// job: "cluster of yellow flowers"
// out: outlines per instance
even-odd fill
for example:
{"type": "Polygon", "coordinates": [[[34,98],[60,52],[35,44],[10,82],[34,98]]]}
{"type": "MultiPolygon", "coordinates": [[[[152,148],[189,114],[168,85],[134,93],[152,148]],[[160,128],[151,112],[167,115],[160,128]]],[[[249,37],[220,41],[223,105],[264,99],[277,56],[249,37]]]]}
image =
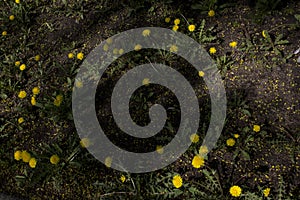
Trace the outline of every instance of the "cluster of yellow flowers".
{"type": "MultiPolygon", "coordinates": [[[[76,56],[78,60],[83,60],[84,56],[85,55],[81,52],[79,52],[79,54],[78,52],[76,56]]],[[[74,57],[74,53],[70,52],[68,55],[69,60],[70,59],[73,59],[74,57]]]]}
{"type": "MultiPolygon", "coordinates": [[[[176,18],[174,21],[174,23],[172,29],[173,31],[177,31],[179,29],[179,25],[181,21],[179,20],[181,19],[176,18]]],[[[188,30],[191,32],[195,31],[196,27],[194,24],[190,24],[188,27],[188,30]]],[[[171,20],[171,18],[167,17],[166,19],[165,17],[165,22],[169,23],[171,20]]]]}
{"type": "Polygon", "coordinates": [[[36,158],[32,157],[30,153],[25,150],[19,151],[21,150],[16,150],[18,151],[15,151],[14,155],[14,159],[18,161],[21,160],[26,163],[28,163],[31,168],[35,168],[37,163],[37,162],[36,158]]]}
{"type": "Polygon", "coordinates": [[[124,53],[124,49],[120,48],[121,49],[115,48],[113,50],[113,54],[118,55],[118,54],[121,55],[124,53]]]}
{"type": "MultiPolygon", "coordinates": [[[[236,197],[240,197],[242,194],[242,188],[239,186],[235,185],[231,187],[230,186],[229,193],[232,195],[230,196],[236,197]]],[[[270,188],[266,188],[262,191],[264,196],[264,197],[268,197],[270,193],[271,189],[270,188]]]]}
{"type": "Polygon", "coordinates": [[[109,45],[112,44],[113,41],[112,38],[108,38],[106,41],[106,42],[103,46],[103,50],[106,51],[110,50],[109,49],[109,45]]]}
{"type": "Polygon", "coordinates": [[[195,168],[200,168],[204,166],[205,164],[205,158],[204,158],[208,152],[208,149],[206,145],[202,145],[199,149],[199,154],[195,155],[193,158],[192,162],[192,166],[195,168]]]}
{"type": "MultiPolygon", "coordinates": [[[[40,92],[40,91],[39,87],[34,87],[32,90],[33,95],[31,97],[31,103],[34,107],[36,104],[36,97],[40,92]]],[[[26,98],[27,94],[26,91],[22,90],[21,90],[18,95],[19,98],[22,99],[26,98]]],[[[19,120],[19,123],[21,123],[24,121],[20,122],[19,120]]]]}
{"type": "MultiPolygon", "coordinates": [[[[173,31],[177,31],[179,29],[180,19],[178,19],[178,18],[174,20],[174,24],[172,29],[173,31]]],[[[165,21],[166,21],[166,20],[165,19],[165,21]]]]}
{"type": "MultiPolygon", "coordinates": [[[[35,168],[37,164],[37,159],[31,156],[31,154],[25,150],[19,151],[21,150],[16,150],[18,151],[15,151],[14,155],[14,159],[18,161],[21,160],[26,163],[28,163],[31,168],[35,168]]],[[[57,155],[52,155],[49,160],[50,160],[50,163],[55,165],[59,163],[60,159],[57,155]]]]}
{"type": "Polygon", "coordinates": [[[16,67],[19,67],[20,70],[23,71],[26,69],[26,65],[25,64],[21,64],[21,62],[20,61],[16,61],[15,64],[16,67]]]}
{"type": "Polygon", "coordinates": [[[59,96],[58,94],[54,100],[53,104],[58,107],[60,106],[63,100],[63,95],[59,94],[59,96]]]}
{"type": "Polygon", "coordinates": [[[36,98],[35,100],[36,96],[40,93],[40,91],[39,87],[34,87],[32,90],[33,96],[31,98],[31,103],[34,107],[36,104],[36,98]]]}
{"type": "MultiPolygon", "coordinates": [[[[230,146],[231,147],[235,145],[236,144],[236,140],[234,139],[237,139],[241,136],[238,134],[233,134],[233,137],[235,138],[230,138],[226,140],[227,147],[228,146],[230,146]]],[[[255,132],[259,132],[261,127],[258,125],[253,125],[253,131],[255,132]]]]}

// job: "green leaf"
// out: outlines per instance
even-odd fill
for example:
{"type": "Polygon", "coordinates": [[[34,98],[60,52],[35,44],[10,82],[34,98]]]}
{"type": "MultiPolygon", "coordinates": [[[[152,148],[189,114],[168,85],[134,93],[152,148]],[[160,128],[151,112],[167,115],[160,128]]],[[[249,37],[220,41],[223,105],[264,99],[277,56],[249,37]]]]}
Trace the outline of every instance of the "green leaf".
{"type": "Polygon", "coordinates": [[[241,153],[245,160],[250,160],[250,156],[249,153],[245,152],[247,151],[241,150],[241,153]]]}
{"type": "Polygon", "coordinates": [[[244,127],[242,131],[242,132],[246,133],[250,131],[250,128],[248,127],[244,127]]]}
{"type": "Polygon", "coordinates": [[[295,14],[294,16],[299,23],[300,21],[300,14],[295,14]]]}
{"type": "Polygon", "coordinates": [[[250,117],[251,117],[251,114],[248,110],[244,109],[241,111],[246,115],[250,117]]]}
{"type": "Polygon", "coordinates": [[[291,43],[287,40],[281,40],[277,42],[274,43],[277,45],[282,45],[291,43]]]}
{"type": "Polygon", "coordinates": [[[7,99],[8,96],[6,94],[2,93],[1,92],[0,97],[3,99],[7,99]]]}

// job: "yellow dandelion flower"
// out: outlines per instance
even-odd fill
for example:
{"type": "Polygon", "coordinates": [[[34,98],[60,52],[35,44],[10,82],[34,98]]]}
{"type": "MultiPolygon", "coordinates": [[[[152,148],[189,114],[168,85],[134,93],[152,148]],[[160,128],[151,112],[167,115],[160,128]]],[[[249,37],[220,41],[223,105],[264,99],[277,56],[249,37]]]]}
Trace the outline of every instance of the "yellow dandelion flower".
{"type": "Polygon", "coordinates": [[[112,38],[109,38],[106,40],[107,44],[112,44],[113,41],[112,38]]]}
{"type": "Polygon", "coordinates": [[[103,50],[106,51],[108,51],[109,47],[108,44],[104,44],[103,46],[103,50]]]}
{"type": "Polygon", "coordinates": [[[211,54],[215,54],[216,52],[216,48],[215,47],[211,47],[209,50],[210,55],[211,54]]]}
{"type": "Polygon", "coordinates": [[[150,81],[150,79],[149,78],[145,78],[144,80],[143,78],[142,84],[145,85],[149,85],[150,81]]]}
{"type": "Polygon", "coordinates": [[[15,3],[19,4],[20,2],[20,0],[15,0],[15,3]]]}
{"type": "Polygon", "coordinates": [[[37,95],[41,92],[40,91],[39,87],[35,87],[32,89],[32,93],[35,95],[37,95]]]}
{"type": "Polygon", "coordinates": [[[77,59],[82,60],[83,60],[84,56],[85,55],[81,52],[77,54],[77,59]]]}
{"type": "Polygon", "coordinates": [[[236,142],[235,141],[233,138],[230,138],[226,140],[227,147],[228,146],[234,146],[236,142]]]}
{"type": "Polygon", "coordinates": [[[20,61],[16,61],[15,64],[16,67],[19,67],[21,63],[20,61]]]}
{"type": "Polygon", "coordinates": [[[172,20],[170,19],[172,18],[168,17],[166,19],[165,17],[165,22],[168,23],[172,20]]]}
{"type": "Polygon", "coordinates": [[[21,155],[23,162],[29,163],[28,162],[30,161],[31,157],[30,153],[29,153],[25,150],[24,149],[21,153],[21,155]]]}
{"type": "Polygon", "coordinates": [[[238,134],[234,134],[234,138],[236,138],[236,139],[240,137],[240,135],[238,134]]]}
{"type": "Polygon", "coordinates": [[[31,99],[31,103],[34,107],[36,104],[36,100],[34,96],[32,96],[31,99]]]}
{"type": "Polygon", "coordinates": [[[195,155],[192,161],[192,166],[195,168],[199,168],[203,166],[204,166],[205,162],[203,157],[199,155],[195,155]]]}
{"type": "Polygon", "coordinates": [[[106,157],[105,160],[105,166],[109,168],[111,167],[112,162],[112,158],[110,157],[106,157]]]}
{"type": "Polygon", "coordinates": [[[117,55],[119,52],[120,51],[116,48],[113,49],[113,54],[117,55]]]}
{"type": "Polygon", "coordinates": [[[178,51],[178,47],[175,45],[171,45],[170,50],[172,52],[177,52],[178,51]]]}
{"type": "Polygon", "coordinates": [[[188,28],[189,31],[192,32],[195,30],[195,25],[189,25],[188,28]]]}
{"type": "Polygon", "coordinates": [[[260,130],[260,126],[258,125],[254,125],[253,128],[254,133],[255,132],[259,132],[260,130]]]}
{"type": "Polygon", "coordinates": [[[199,71],[198,74],[200,77],[204,77],[205,73],[203,71],[199,71]]]}
{"type": "Polygon", "coordinates": [[[215,15],[215,11],[213,10],[209,10],[208,15],[210,17],[216,16],[215,15]]]}
{"type": "Polygon", "coordinates": [[[178,25],[174,25],[172,29],[173,31],[177,31],[179,28],[179,26],[178,25]]]}
{"type": "Polygon", "coordinates": [[[137,51],[141,50],[142,48],[143,47],[139,44],[137,44],[136,46],[135,44],[134,50],[137,51]]]}
{"type": "Polygon", "coordinates": [[[82,81],[77,80],[75,83],[75,87],[80,88],[84,87],[83,86],[83,85],[82,81]]]}
{"type": "Polygon", "coordinates": [[[41,57],[40,55],[37,55],[34,57],[35,61],[40,61],[41,57]]]}
{"type": "Polygon", "coordinates": [[[57,95],[53,103],[54,103],[55,106],[60,106],[63,100],[63,96],[61,95],[57,95]]]}
{"type": "Polygon", "coordinates": [[[24,122],[24,118],[23,117],[19,117],[21,118],[18,118],[18,123],[20,124],[24,122]]]}
{"type": "Polygon", "coordinates": [[[263,190],[263,193],[265,197],[268,197],[271,189],[269,188],[267,188],[263,190]]]}
{"type": "Polygon", "coordinates": [[[238,186],[232,186],[229,191],[232,196],[235,197],[239,197],[241,195],[242,191],[242,189],[238,186]]]}
{"type": "Polygon", "coordinates": [[[20,150],[16,150],[18,151],[15,151],[14,155],[14,159],[18,161],[22,159],[22,152],[20,150]]]}
{"type": "Polygon", "coordinates": [[[50,163],[54,165],[57,165],[58,164],[60,160],[59,156],[55,154],[56,155],[52,155],[49,160],[50,160],[50,163]]]}
{"type": "Polygon", "coordinates": [[[20,68],[18,68],[22,71],[26,69],[26,66],[27,65],[24,64],[20,65],[20,68]]]}
{"type": "Polygon", "coordinates": [[[120,179],[123,184],[126,180],[126,177],[123,175],[121,175],[120,179]]]}
{"type": "Polygon", "coordinates": [[[121,55],[124,53],[124,49],[121,48],[121,50],[120,48],[118,53],[121,55]]]}
{"type": "Polygon", "coordinates": [[[69,60],[70,59],[74,58],[74,54],[73,53],[69,53],[68,56],[69,60]]]}
{"type": "Polygon", "coordinates": [[[202,155],[207,154],[208,153],[208,149],[206,145],[202,146],[199,148],[199,154],[202,155]]]}
{"type": "Polygon", "coordinates": [[[13,21],[15,18],[15,16],[14,15],[10,15],[9,18],[9,20],[13,21]]]}
{"type": "Polygon", "coordinates": [[[173,178],[172,182],[175,188],[180,188],[181,187],[183,182],[181,176],[179,175],[175,175],[173,178]]]}
{"type": "Polygon", "coordinates": [[[143,29],[142,35],[145,37],[149,36],[151,32],[149,29],[145,29],[144,31],[143,29]]]}
{"type": "Polygon", "coordinates": [[[53,104],[58,107],[60,106],[61,102],[59,100],[55,99],[54,98],[53,104]]]}
{"type": "Polygon", "coordinates": [[[164,150],[162,146],[161,145],[157,145],[156,148],[157,153],[162,154],[163,154],[164,150]]]}
{"type": "Polygon", "coordinates": [[[63,95],[57,95],[56,98],[57,100],[62,101],[63,99],[63,95]]]}
{"type": "Polygon", "coordinates": [[[82,148],[86,148],[90,146],[91,144],[90,140],[87,138],[82,138],[80,142],[80,144],[82,148]]]}
{"type": "Polygon", "coordinates": [[[262,36],[265,38],[267,38],[267,34],[268,34],[266,30],[263,30],[262,32],[262,36]]]}
{"type": "Polygon", "coordinates": [[[2,36],[6,36],[7,35],[7,31],[3,31],[2,34],[2,36]]]}
{"type": "Polygon", "coordinates": [[[192,134],[190,137],[191,142],[193,143],[197,143],[199,140],[199,135],[195,133],[196,134],[192,134]]]}
{"type": "Polygon", "coordinates": [[[18,97],[22,99],[26,97],[27,95],[27,93],[23,90],[19,92],[18,97]]]}
{"type": "Polygon", "coordinates": [[[179,20],[178,18],[174,20],[174,24],[177,25],[181,24],[180,23],[180,18],[179,20]]]}
{"type": "Polygon", "coordinates": [[[233,41],[229,43],[229,46],[233,48],[237,48],[236,47],[238,43],[235,41],[233,41]]]}
{"type": "Polygon", "coordinates": [[[37,163],[37,160],[35,158],[31,158],[29,161],[29,165],[31,168],[35,168],[37,163]]]}

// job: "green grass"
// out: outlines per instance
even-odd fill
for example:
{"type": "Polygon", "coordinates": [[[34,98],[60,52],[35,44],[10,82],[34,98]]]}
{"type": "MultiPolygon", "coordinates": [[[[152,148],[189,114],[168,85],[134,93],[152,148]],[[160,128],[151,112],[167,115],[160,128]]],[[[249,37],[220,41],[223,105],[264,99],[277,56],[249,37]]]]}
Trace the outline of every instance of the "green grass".
{"type": "MultiPolygon", "coordinates": [[[[283,10],[263,8],[263,0],[256,7],[261,11],[267,9],[266,15],[260,15],[264,25],[255,23],[257,18],[249,17],[256,10],[230,1],[224,3],[216,1],[193,2],[189,4],[181,4],[171,1],[146,1],[142,4],[134,1],[126,5],[112,1],[81,0],[61,1],[23,1],[19,4],[12,0],[0,1],[0,96],[0,179],[4,182],[0,187],[0,192],[31,199],[252,199],[297,199],[299,195],[300,181],[300,160],[299,97],[299,66],[293,53],[297,46],[300,25],[297,17],[300,7],[298,2],[290,2],[283,10]],[[208,90],[201,76],[183,59],[167,51],[142,50],[125,55],[111,65],[100,82],[98,96],[103,98],[100,104],[104,107],[110,106],[108,94],[119,77],[138,64],[160,62],[170,66],[185,75],[193,87],[201,105],[201,123],[197,132],[199,141],[191,146],[177,161],[162,169],[150,173],[136,174],[120,172],[113,169],[97,160],[83,147],[73,122],[71,98],[76,75],[83,60],[76,56],[82,52],[85,58],[91,50],[110,36],[135,27],[156,26],[172,29],[176,18],[180,19],[178,32],[184,33],[200,43],[209,52],[212,47],[217,50],[210,55],[216,63],[225,85],[228,99],[226,123],[216,147],[204,158],[205,164],[197,169],[191,164],[194,156],[200,154],[199,150],[209,124],[210,103],[208,90]],[[16,160],[15,153],[15,151],[28,151],[37,162],[34,167],[23,160],[16,160]],[[242,189],[240,197],[234,198],[229,191],[235,184],[242,189]],[[177,189],[172,182],[174,175],[181,175],[182,185],[177,189]],[[55,154],[60,158],[57,164],[51,163],[49,158],[55,154]],[[22,89],[28,93],[24,99],[17,96],[22,89]],[[192,33],[188,29],[189,24],[193,24],[197,27],[192,33]],[[211,8],[216,12],[216,16],[207,16],[211,8]],[[263,192],[266,188],[270,188],[270,193],[267,198],[263,192]],[[27,65],[25,70],[21,70],[17,62],[27,65]],[[32,91],[35,86],[41,91],[34,95],[32,91]],[[230,138],[236,142],[232,145],[227,145],[230,138]],[[228,45],[234,41],[238,42],[235,47],[228,45]],[[32,97],[36,98],[36,104],[32,105],[32,97]],[[259,125],[259,131],[253,129],[254,125],[259,125]],[[164,22],[167,17],[171,18],[171,22],[164,22]],[[14,20],[8,19],[13,14],[14,20]],[[74,57],[68,57],[71,52],[74,57]],[[20,118],[25,122],[19,123],[20,118]]],[[[175,109],[179,110],[171,93],[160,87],[151,89],[141,88],[141,93],[134,95],[132,103],[136,108],[132,118],[146,124],[149,107],[158,99],[170,99],[175,109]]],[[[176,129],[176,124],[169,123],[161,139],[168,142],[176,129]]],[[[109,120],[109,114],[99,108],[98,113],[109,120]]],[[[116,134],[116,130],[109,127],[109,134],[116,134]]],[[[122,138],[115,138],[116,142],[123,143],[122,138]]]]}

